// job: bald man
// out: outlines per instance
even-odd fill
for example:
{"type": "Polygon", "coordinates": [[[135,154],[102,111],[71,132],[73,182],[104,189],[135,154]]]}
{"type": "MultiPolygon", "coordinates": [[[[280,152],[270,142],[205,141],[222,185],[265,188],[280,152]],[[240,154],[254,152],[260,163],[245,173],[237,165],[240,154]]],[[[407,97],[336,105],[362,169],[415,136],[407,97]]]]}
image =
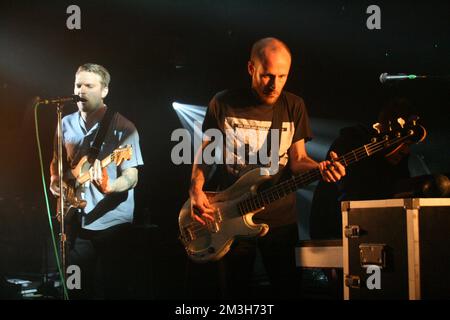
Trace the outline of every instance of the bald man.
{"type": "MultiPolygon", "coordinates": [[[[247,67],[251,80],[251,88],[227,90],[217,93],[210,102],[202,127],[203,132],[209,129],[219,129],[224,135],[223,141],[232,140],[233,149],[224,147],[224,164],[218,166],[215,175],[218,189],[223,190],[232,185],[240,177],[251,169],[263,165],[259,162],[255,164],[249,163],[253,156],[259,152],[270,131],[281,132],[278,145],[273,146],[271,151],[278,149],[279,169],[271,183],[276,183],[292,176],[311,169],[319,168],[324,180],[328,182],[335,182],[345,175],[345,169],[338,161],[332,165],[328,160],[318,163],[309,157],[304,145],[312,136],[305,104],[302,98],[283,90],[287,80],[291,64],[291,54],[289,48],[280,40],[273,38],[263,38],[253,45],[247,67]],[[244,154],[237,152],[238,149],[245,150],[244,154]],[[230,163],[229,159],[237,160],[230,163]],[[231,136],[225,135],[232,132],[231,136]]],[[[276,297],[292,298],[297,296],[298,287],[294,251],[298,239],[297,216],[295,201],[295,192],[266,206],[265,210],[253,217],[254,223],[267,223],[270,228],[268,234],[263,237],[235,241],[229,253],[219,262],[222,273],[221,290],[223,298],[251,297],[250,286],[256,252],[259,248],[272,288],[271,293],[276,297]]],[[[206,219],[213,220],[212,213],[214,209],[204,193],[210,166],[194,163],[192,173],[190,192],[193,218],[204,225],[206,219]]],[[[207,138],[202,145],[202,150],[209,144],[207,138]]],[[[336,154],[331,155],[336,158],[336,154]]]]}

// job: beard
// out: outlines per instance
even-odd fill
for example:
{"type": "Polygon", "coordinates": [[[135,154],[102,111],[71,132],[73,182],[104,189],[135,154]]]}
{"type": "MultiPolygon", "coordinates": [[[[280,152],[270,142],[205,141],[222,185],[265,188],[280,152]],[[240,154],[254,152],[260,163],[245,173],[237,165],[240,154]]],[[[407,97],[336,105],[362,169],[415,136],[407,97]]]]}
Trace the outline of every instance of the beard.
{"type": "Polygon", "coordinates": [[[275,91],[264,91],[263,93],[259,94],[259,98],[263,104],[272,105],[276,103],[280,95],[280,93],[275,91]]]}

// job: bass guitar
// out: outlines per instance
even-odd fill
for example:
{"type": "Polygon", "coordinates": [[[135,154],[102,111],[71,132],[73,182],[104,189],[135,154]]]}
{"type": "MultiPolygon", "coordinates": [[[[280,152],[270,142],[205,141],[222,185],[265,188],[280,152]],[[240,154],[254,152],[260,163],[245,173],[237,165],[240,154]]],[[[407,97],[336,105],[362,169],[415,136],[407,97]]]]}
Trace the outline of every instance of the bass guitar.
{"type": "MultiPolygon", "coordinates": [[[[219,260],[228,252],[233,241],[239,237],[248,237],[263,236],[268,232],[269,228],[267,224],[255,224],[252,219],[254,215],[264,210],[266,205],[280,199],[297,190],[321,178],[320,169],[313,169],[281,182],[267,189],[259,191],[257,187],[273,177],[267,171],[267,175],[261,175],[261,168],[256,168],[243,175],[229,188],[220,192],[205,192],[209,201],[214,208],[214,222],[206,219],[206,225],[202,225],[191,216],[191,205],[190,200],[186,201],[179,214],[179,237],[189,257],[196,262],[205,262],[219,260]]],[[[424,141],[426,134],[425,128],[417,123],[417,117],[406,121],[401,118],[396,119],[398,123],[388,128],[387,132],[381,132],[379,123],[373,126],[378,132],[371,140],[371,142],[344,155],[335,160],[339,162],[346,167],[354,163],[364,159],[384,150],[391,154],[403,144],[424,141]]]]}

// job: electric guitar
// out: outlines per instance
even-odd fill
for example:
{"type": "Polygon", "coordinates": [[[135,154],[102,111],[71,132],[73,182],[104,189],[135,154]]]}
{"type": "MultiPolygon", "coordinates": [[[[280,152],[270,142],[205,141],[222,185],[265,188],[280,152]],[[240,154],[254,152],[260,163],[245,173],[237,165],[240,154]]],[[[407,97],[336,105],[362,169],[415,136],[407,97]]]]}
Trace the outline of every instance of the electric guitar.
{"type": "MultiPolygon", "coordinates": [[[[267,172],[264,176],[260,168],[256,168],[243,175],[229,188],[220,192],[205,192],[210,203],[215,209],[213,215],[214,221],[206,219],[206,225],[202,225],[191,217],[191,205],[190,198],[183,206],[179,215],[179,237],[189,257],[196,262],[205,262],[219,260],[228,252],[233,241],[239,237],[247,237],[264,236],[270,228],[267,224],[255,224],[252,219],[254,215],[264,210],[266,205],[280,199],[297,190],[321,178],[320,169],[313,169],[281,182],[265,190],[258,191],[259,186],[273,177],[267,172]]],[[[406,143],[417,143],[423,141],[426,135],[426,129],[417,123],[418,118],[414,117],[407,122],[399,117],[394,129],[391,125],[386,132],[381,132],[381,125],[377,123],[372,126],[377,132],[370,142],[334,160],[339,162],[346,167],[383,150],[387,150],[390,155],[406,143]]]]}
{"type": "MultiPolygon", "coordinates": [[[[88,159],[88,156],[84,156],[72,170],[71,168],[69,175],[71,178],[63,180],[64,208],[64,219],[71,220],[75,209],[81,209],[85,208],[87,204],[86,200],[82,199],[81,194],[84,184],[90,180],[90,176],[89,171],[91,164],[88,159]]],[[[101,161],[101,168],[105,168],[114,162],[118,166],[125,160],[129,160],[132,155],[132,148],[129,144],[125,146],[117,148],[109,155],[101,161]]],[[[60,202],[58,197],[57,206],[57,217],[60,222],[61,217],[60,202]]]]}

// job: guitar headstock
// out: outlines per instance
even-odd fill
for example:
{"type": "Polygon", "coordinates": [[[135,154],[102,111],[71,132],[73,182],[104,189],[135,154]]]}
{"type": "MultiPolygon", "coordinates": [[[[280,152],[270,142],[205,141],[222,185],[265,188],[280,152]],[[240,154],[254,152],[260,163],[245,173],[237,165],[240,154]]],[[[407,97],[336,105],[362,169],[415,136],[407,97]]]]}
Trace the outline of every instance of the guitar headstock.
{"type": "Polygon", "coordinates": [[[401,143],[417,143],[421,142],[425,139],[426,135],[426,131],[424,127],[418,123],[419,117],[414,115],[415,116],[411,116],[406,120],[400,117],[394,121],[390,121],[386,124],[384,126],[379,123],[373,125],[376,135],[370,140],[373,142],[383,142],[387,145],[391,145],[394,146],[401,143]]]}
{"type": "Polygon", "coordinates": [[[114,150],[112,154],[112,158],[114,163],[118,166],[124,161],[126,160],[130,160],[132,156],[132,149],[131,145],[125,145],[127,146],[120,147],[114,150]]]}

